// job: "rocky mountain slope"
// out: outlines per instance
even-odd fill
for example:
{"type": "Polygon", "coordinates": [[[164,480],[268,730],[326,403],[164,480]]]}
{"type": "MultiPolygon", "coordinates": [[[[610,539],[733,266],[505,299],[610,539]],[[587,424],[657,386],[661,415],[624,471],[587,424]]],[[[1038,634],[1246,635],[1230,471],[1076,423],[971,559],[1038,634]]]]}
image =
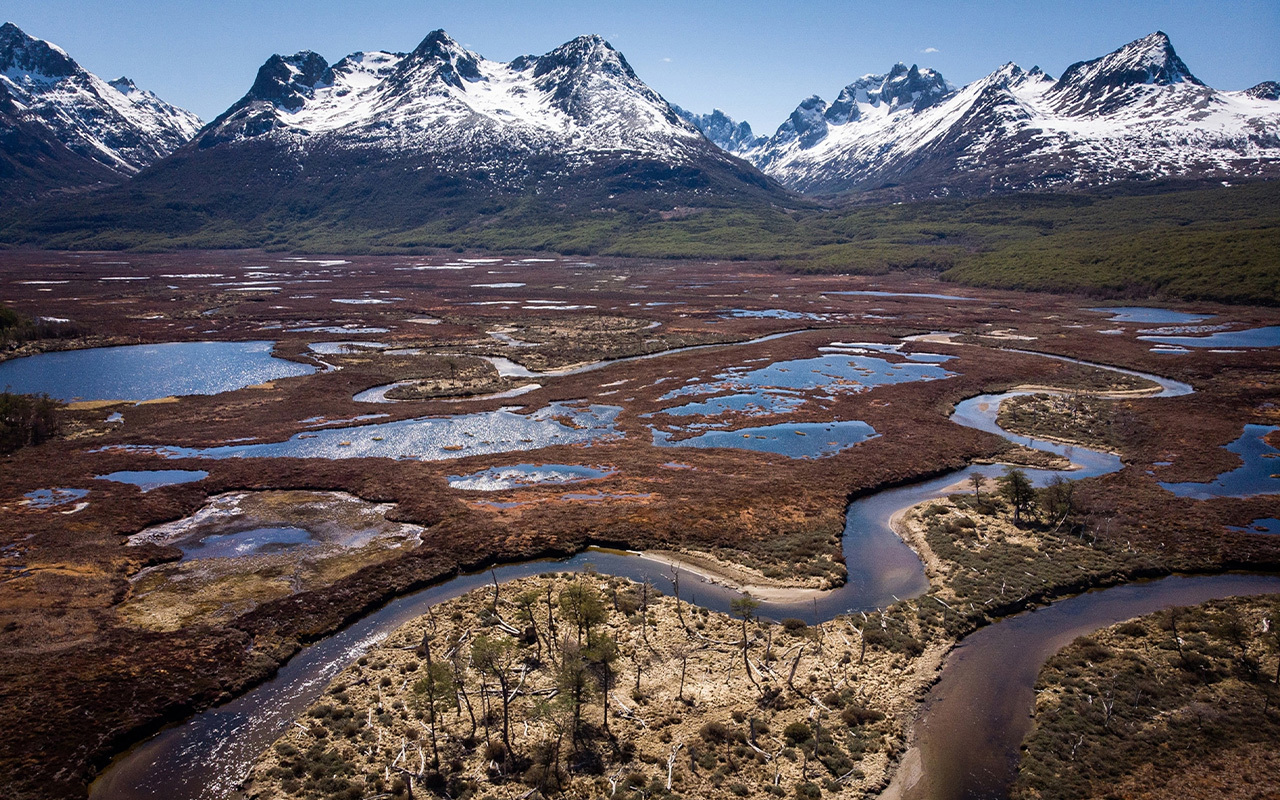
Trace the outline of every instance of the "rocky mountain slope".
{"type": "MultiPolygon", "coordinates": [[[[718,141],[788,187],[806,193],[827,194],[884,189],[909,197],[1094,186],[1111,182],[1168,178],[1232,179],[1280,175],[1280,91],[1272,81],[1242,92],[1217,91],[1196,78],[1175,52],[1167,35],[1158,31],[1102,57],[1073,64],[1056,81],[1037,67],[1027,71],[1011,63],[963,88],[954,87],[934,71],[898,64],[886,75],[868,75],[847,86],[832,104],[816,96],[804,100],[770,139],[749,145],[720,137],[718,141]]],[[[733,121],[725,119],[719,127],[732,130],[733,121]]]]}
{"type": "Polygon", "coordinates": [[[201,126],[197,116],[167,103],[123,77],[108,83],[85,69],[54,44],[29,36],[10,22],[0,26],[0,198],[29,199],[51,191],[70,190],[120,181],[168,154],[192,137],[201,126]]]}
{"type": "Polygon", "coordinates": [[[737,122],[720,109],[714,109],[712,113],[700,115],[688,111],[674,104],[672,107],[681,118],[693,125],[713,143],[725,151],[738,155],[762,146],[767,142],[769,137],[756,136],[747,122],[737,122]]]}
{"type": "Polygon", "coordinates": [[[533,197],[552,204],[589,209],[637,205],[656,208],[786,196],[782,190],[752,167],[717,148],[638,78],[623,56],[598,36],[579,37],[541,56],[523,56],[508,63],[488,60],[462,47],[442,31],[434,31],[411,53],[372,52],[352,54],[331,65],[314,51],[272,57],[262,66],[250,91],[170,159],[138,180],[141,188],[169,193],[240,191],[247,178],[253,189],[252,203],[284,201],[301,193],[397,223],[428,209],[533,197]]]}

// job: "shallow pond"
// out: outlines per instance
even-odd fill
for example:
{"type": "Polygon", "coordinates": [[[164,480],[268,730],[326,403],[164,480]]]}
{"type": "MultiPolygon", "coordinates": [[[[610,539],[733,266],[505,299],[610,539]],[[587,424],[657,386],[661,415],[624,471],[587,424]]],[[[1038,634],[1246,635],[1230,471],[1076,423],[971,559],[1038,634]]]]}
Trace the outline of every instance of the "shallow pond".
{"type": "MultiPolygon", "coordinates": [[[[857,421],[799,425],[785,424],[738,430],[712,430],[693,437],[671,440],[674,435],[731,425],[732,417],[720,422],[713,419],[729,415],[768,416],[792,413],[806,403],[805,392],[820,392],[822,399],[830,400],[836,394],[860,392],[877,386],[947,378],[954,374],[934,364],[889,361],[866,352],[896,353],[900,345],[857,345],[837,343],[821,348],[825,354],[816,357],[775,362],[762,367],[737,366],[719,373],[709,380],[695,379],[659,397],[666,402],[687,396],[719,395],[708,399],[687,403],[644,415],[647,419],[662,415],[670,417],[698,417],[700,421],[687,425],[651,426],[654,444],[661,446],[729,447],[780,453],[795,458],[812,458],[834,454],[875,434],[869,426],[857,421]],[[812,435],[817,439],[800,439],[812,435]]],[[[946,360],[952,357],[933,354],[911,355],[946,360]]]]}
{"type": "Polygon", "coordinates": [[[1228,527],[1228,531],[1270,534],[1280,534],[1280,519],[1274,518],[1260,518],[1252,521],[1248,526],[1242,527],[1228,527]]]}
{"type": "Polygon", "coordinates": [[[855,420],[818,423],[790,423],[733,430],[715,430],[679,440],[671,440],[669,432],[653,429],[653,445],[663,447],[733,448],[781,454],[794,459],[823,457],[833,455],[876,436],[875,430],[865,422],[855,420]]]}
{"type": "Polygon", "coordinates": [[[803,312],[781,309],[754,310],[746,309],[733,309],[721,316],[725,318],[765,318],[791,320],[801,320],[824,321],[831,318],[830,314],[807,312],[803,312]]]}
{"type": "Polygon", "coordinates": [[[1143,340],[1156,342],[1175,347],[1212,348],[1261,348],[1280,347],[1280,326],[1271,326],[1237,331],[1223,331],[1201,336],[1163,336],[1159,335],[1139,336],[1143,340]]]}
{"type": "Polygon", "coordinates": [[[89,490],[68,488],[56,488],[52,489],[38,489],[24,494],[24,504],[32,508],[41,509],[48,509],[70,504],[82,499],[89,494],[89,490]]]}
{"type": "MultiPolygon", "coordinates": [[[[704,401],[693,402],[663,410],[659,413],[671,416],[697,416],[704,417],[724,415],[731,412],[753,416],[763,416],[790,413],[804,404],[804,398],[795,393],[766,392],[756,392],[717,396],[704,401]]],[[[646,418],[654,414],[645,414],[646,418]]]]}
{"type": "Polygon", "coordinates": [[[196,470],[142,470],[140,471],[121,471],[95,476],[97,479],[136,485],[144,492],[166,486],[199,481],[209,476],[208,472],[196,470]]]}
{"type": "Polygon", "coordinates": [[[0,386],[19,393],[44,393],[61,400],[151,400],[169,396],[218,394],[281,378],[312,374],[315,367],[272,357],[272,341],[244,342],[192,342],[109,347],[46,353],[0,363],[0,386]]]}
{"type": "Polygon", "coordinates": [[[565,484],[608,477],[616,473],[613,468],[558,464],[519,464],[503,467],[495,467],[467,475],[450,475],[447,480],[451,488],[474,491],[497,491],[532,486],[565,484]]]}
{"type": "Polygon", "coordinates": [[[1197,322],[1209,319],[1215,315],[1183,312],[1154,307],[1095,307],[1084,310],[1111,315],[1107,321],[1156,324],[1185,324],[1197,322]]]}
{"type": "Polygon", "coordinates": [[[830,295],[881,297],[899,297],[922,298],[962,301],[978,301],[978,298],[945,294],[929,293],[898,292],[866,290],[859,291],[828,291],[823,294],[830,295]]]}
{"type": "Polygon", "coordinates": [[[1240,438],[1224,448],[1240,456],[1244,463],[1240,467],[1221,474],[1211,482],[1160,483],[1161,487],[1179,496],[1200,499],[1207,499],[1215,497],[1247,497],[1264,494],[1280,494],[1280,452],[1265,441],[1265,437],[1280,428],[1273,426],[1250,424],[1244,426],[1244,431],[1240,438]]]}
{"type": "Polygon", "coordinates": [[[170,458],[384,458],[427,461],[537,449],[554,445],[587,444],[620,436],[613,423],[622,409],[616,406],[594,405],[585,406],[560,402],[526,415],[506,409],[455,416],[421,418],[341,428],[328,428],[297,434],[282,443],[236,444],[204,448],[190,448],[163,446],[122,446],[116,449],[153,453],[170,458]]]}
{"type": "Polygon", "coordinates": [[[374,341],[333,341],[331,342],[318,342],[309,344],[308,348],[311,352],[322,355],[349,355],[365,353],[371,350],[382,350],[392,347],[388,344],[374,341]]]}
{"type": "Polygon", "coordinates": [[[231,558],[283,550],[315,543],[311,532],[297,527],[282,526],[278,527],[259,527],[233,533],[208,535],[195,543],[179,545],[183,552],[182,561],[212,558],[231,558]]]}

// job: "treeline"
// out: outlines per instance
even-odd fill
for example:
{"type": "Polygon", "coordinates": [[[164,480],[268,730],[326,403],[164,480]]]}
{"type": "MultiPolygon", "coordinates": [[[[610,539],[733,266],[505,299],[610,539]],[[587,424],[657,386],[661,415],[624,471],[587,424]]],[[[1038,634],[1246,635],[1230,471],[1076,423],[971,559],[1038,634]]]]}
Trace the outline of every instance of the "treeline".
{"type": "Polygon", "coordinates": [[[5,391],[0,393],[0,454],[7,454],[26,446],[39,444],[59,434],[60,425],[57,413],[62,404],[45,394],[35,395],[17,394],[5,391]]]}
{"type": "Polygon", "coordinates": [[[1158,186],[1112,188],[1079,194],[1024,194],[823,209],[799,198],[791,209],[756,202],[734,207],[694,207],[671,210],[562,208],[533,197],[493,199],[412,197],[413,213],[394,203],[369,203],[359,197],[296,197],[247,215],[243,208],[206,203],[166,204],[135,187],[115,206],[90,197],[0,220],[0,244],[78,249],[262,248],[306,252],[374,254],[476,249],[658,258],[762,260],[799,273],[878,274],[902,270],[925,271],[964,285],[1136,298],[1154,297],[1269,305],[1280,305],[1280,181],[1194,188],[1158,186]]]}
{"type": "Polygon", "coordinates": [[[45,339],[61,339],[74,338],[84,335],[85,331],[81,326],[68,322],[28,318],[8,308],[0,306],[0,350],[8,350],[28,342],[45,339]]]}

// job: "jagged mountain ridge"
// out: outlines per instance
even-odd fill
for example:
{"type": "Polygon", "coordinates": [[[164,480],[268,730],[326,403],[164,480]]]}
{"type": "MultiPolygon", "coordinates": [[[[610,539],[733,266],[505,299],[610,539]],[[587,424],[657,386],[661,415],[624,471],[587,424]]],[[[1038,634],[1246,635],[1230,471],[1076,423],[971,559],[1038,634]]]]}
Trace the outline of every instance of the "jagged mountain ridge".
{"type": "Polygon", "coordinates": [[[1271,81],[1242,92],[1220,92],[1199,81],[1177,55],[1166,34],[1158,31],[1102,57],[1070,65],[1056,81],[1037,68],[1027,71],[1011,63],[958,90],[933,71],[898,64],[887,75],[866,76],[845,88],[833,104],[815,96],[805,99],[766,143],[734,151],[791,189],[820,195],[890,188],[898,196],[914,197],[1091,186],[1113,182],[1159,178],[1235,178],[1280,175],[1280,92],[1271,81]]]}
{"type": "Polygon", "coordinates": [[[60,47],[28,35],[10,22],[0,26],[0,90],[4,97],[0,121],[0,160],[6,164],[3,195],[23,199],[50,190],[76,188],[121,180],[165,156],[192,137],[200,127],[200,120],[189,112],[168,104],[152,93],[140,89],[125,77],[108,83],[79,65],[60,47]]]}
{"type": "Polygon", "coordinates": [[[755,135],[750,125],[746,122],[737,122],[720,109],[715,109],[709,114],[697,115],[673,104],[672,109],[683,119],[698,129],[706,138],[726,152],[739,154],[761,146],[768,141],[768,137],[755,135]]]}
{"type": "Polygon", "coordinates": [[[638,78],[624,57],[599,36],[581,36],[541,56],[523,56],[510,62],[491,61],[464,49],[443,31],[434,31],[409,53],[379,51],[355,53],[332,64],[311,50],[266,60],[248,93],[173,154],[131,181],[130,187],[154,200],[199,206],[201,215],[230,213],[252,225],[284,217],[294,224],[312,225],[319,214],[397,230],[500,213],[517,203],[533,203],[544,216],[576,211],[669,209],[673,207],[792,201],[792,196],[749,164],[718,149],[638,78]]]}
{"type": "Polygon", "coordinates": [[[637,77],[623,56],[598,36],[581,36],[542,56],[523,56],[508,63],[488,60],[461,47],[443,31],[434,31],[412,53],[355,53],[332,65],[308,50],[291,56],[274,56],[262,67],[250,92],[198,135],[193,146],[199,150],[230,146],[260,138],[307,150],[322,147],[430,155],[445,172],[483,170],[510,189],[524,186],[530,178],[522,161],[552,154],[573,164],[600,159],[634,158],[658,161],[670,166],[724,159],[698,131],[637,77]]]}

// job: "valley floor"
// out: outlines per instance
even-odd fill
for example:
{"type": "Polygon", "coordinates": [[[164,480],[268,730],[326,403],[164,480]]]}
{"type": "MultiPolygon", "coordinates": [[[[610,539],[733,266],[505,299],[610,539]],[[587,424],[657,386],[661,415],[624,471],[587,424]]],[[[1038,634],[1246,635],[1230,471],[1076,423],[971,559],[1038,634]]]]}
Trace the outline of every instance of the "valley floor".
{"type": "MultiPolygon", "coordinates": [[[[77,797],[114,756],[160,728],[259,685],[296,653],[394,598],[468,570],[601,547],[659,551],[689,561],[689,568],[778,601],[846,585],[857,558],[845,531],[847,502],[975,464],[1028,459],[1002,436],[949,421],[958,402],[1022,385],[1111,393],[1142,392],[1142,382],[1035,352],[1152,373],[1192,384],[1193,395],[1019,401],[1011,429],[1118,452],[1119,471],[1074,483],[1068,524],[1044,515],[1015,526],[990,486],[922,507],[902,520],[903,537],[925,557],[928,596],[879,603],[885,624],[872,634],[857,685],[889,685],[894,667],[915,676],[866,696],[886,718],[839,729],[843,771],[778,756],[731,713],[757,702],[744,690],[703,722],[672,723],[670,743],[633,730],[649,786],[680,735],[692,749],[713,717],[728,727],[699,778],[721,772],[720,792],[757,791],[831,779],[861,793],[881,787],[904,740],[914,700],[933,668],[919,661],[981,625],[1033,603],[1146,574],[1280,568],[1280,540],[1250,527],[1280,514],[1276,493],[1199,500],[1174,495],[1160,485],[1210,481],[1242,465],[1231,445],[1246,431],[1280,425],[1278,348],[1189,347],[1174,353],[1140,337],[1162,324],[1118,322],[1077,296],[960,289],[928,278],[782,274],[763,264],[447,253],[428,256],[311,257],[252,251],[198,251],[164,255],[0,251],[3,304],[29,319],[69,320],[7,344],[0,372],[26,354],[99,346],[187,342],[262,342],[274,359],[306,370],[216,394],[108,400],[78,392],[59,413],[60,435],[0,458],[0,610],[0,756],[13,798],[77,797]],[[301,511],[281,512],[270,493],[341,493],[353,524],[331,531],[301,511]],[[101,476],[175,469],[203,476],[146,488],[101,476]],[[245,547],[208,569],[196,551],[245,547]],[[407,388],[376,403],[357,396],[398,382],[407,388]],[[771,758],[737,755],[742,732],[771,758]],[[250,496],[233,514],[218,511],[239,494],[250,496]],[[176,522],[173,536],[136,536],[176,522]]],[[[670,716],[670,649],[681,636],[667,598],[656,604],[653,711],[618,698],[651,725],[670,716]]],[[[850,664],[807,663],[815,630],[796,637],[767,625],[754,634],[806,645],[796,685],[814,673],[833,721],[854,699],[825,700],[851,686],[850,664]]],[[[1240,331],[1280,324],[1274,309],[1204,303],[1182,309],[1216,316],[1206,324],[1240,331]]],[[[862,649],[849,620],[821,633],[826,654],[862,649]]],[[[757,637],[750,655],[777,688],[788,683],[757,637]]],[[[528,758],[552,728],[531,725],[517,747],[528,758]]],[[[685,608],[708,626],[727,642],[736,623],[685,608]]],[[[819,707],[787,685],[797,720],[819,707]]],[[[636,625],[616,613],[608,624],[627,645],[636,625]]],[[[704,654],[714,671],[735,649],[718,643],[704,654]]],[[[398,708],[386,730],[406,736],[398,708]]],[[[377,661],[398,670],[409,652],[377,661]]],[[[786,714],[769,726],[785,742],[786,714]]],[[[605,577],[608,592],[633,590],[605,577]]],[[[480,598],[458,609],[479,614],[480,598]]]]}

